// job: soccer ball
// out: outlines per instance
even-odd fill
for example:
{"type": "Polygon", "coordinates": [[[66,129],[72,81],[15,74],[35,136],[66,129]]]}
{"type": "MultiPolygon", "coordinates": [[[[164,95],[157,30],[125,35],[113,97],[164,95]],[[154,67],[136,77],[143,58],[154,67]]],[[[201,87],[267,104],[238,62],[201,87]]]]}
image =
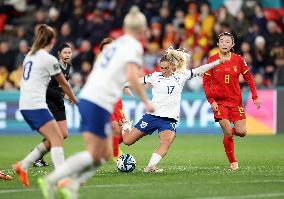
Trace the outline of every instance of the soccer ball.
{"type": "Polygon", "coordinates": [[[136,165],[136,161],[134,157],[132,155],[128,154],[122,154],[122,155],[118,157],[117,162],[117,169],[122,172],[131,172],[135,169],[136,165]]]}

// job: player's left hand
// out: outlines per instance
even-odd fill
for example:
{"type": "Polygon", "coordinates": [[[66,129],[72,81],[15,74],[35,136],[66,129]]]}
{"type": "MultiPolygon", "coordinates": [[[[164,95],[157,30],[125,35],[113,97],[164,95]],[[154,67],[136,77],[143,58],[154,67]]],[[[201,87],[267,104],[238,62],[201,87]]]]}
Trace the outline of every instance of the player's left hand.
{"type": "Polygon", "coordinates": [[[259,99],[258,97],[257,99],[256,99],[253,101],[257,109],[259,109],[261,104],[260,100],[259,99]]]}

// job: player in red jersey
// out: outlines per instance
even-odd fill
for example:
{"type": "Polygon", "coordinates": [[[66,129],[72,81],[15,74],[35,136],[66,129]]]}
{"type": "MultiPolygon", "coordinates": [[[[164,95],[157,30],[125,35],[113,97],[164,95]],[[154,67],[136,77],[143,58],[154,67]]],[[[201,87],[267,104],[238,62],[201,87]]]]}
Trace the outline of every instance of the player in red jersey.
{"type": "Polygon", "coordinates": [[[255,86],[253,77],[250,72],[249,68],[242,57],[236,54],[231,52],[234,45],[234,37],[229,32],[223,32],[218,37],[218,41],[219,53],[208,58],[208,64],[222,57],[229,57],[230,60],[206,72],[203,78],[203,86],[208,101],[211,105],[214,115],[215,121],[219,122],[224,134],[223,142],[226,154],[230,163],[231,170],[236,170],[240,168],[234,154],[234,141],[233,136],[245,137],[247,131],[246,126],[246,118],[243,106],[242,105],[242,97],[239,82],[239,77],[241,73],[244,79],[248,84],[252,94],[252,98],[257,109],[260,109],[260,103],[255,86]],[[234,128],[231,128],[230,122],[234,123],[234,128]]]}

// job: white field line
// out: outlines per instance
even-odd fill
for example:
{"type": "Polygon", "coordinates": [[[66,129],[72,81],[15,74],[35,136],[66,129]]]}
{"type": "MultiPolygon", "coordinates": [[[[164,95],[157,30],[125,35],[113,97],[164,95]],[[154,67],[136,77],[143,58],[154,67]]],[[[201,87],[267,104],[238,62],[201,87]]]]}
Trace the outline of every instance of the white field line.
{"type": "Polygon", "coordinates": [[[194,199],[242,199],[259,198],[268,198],[284,196],[284,192],[280,193],[265,193],[253,194],[247,195],[231,196],[223,196],[207,197],[200,197],[194,199]]]}
{"type": "MultiPolygon", "coordinates": [[[[94,185],[90,185],[84,186],[80,189],[102,188],[114,188],[127,187],[131,187],[140,186],[138,187],[145,186],[150,186],[157,185],[154,183],[146,183],[142,184],[114,184],[94,185]]],[[[27,188],[25,189],[10,189],[0,190],[0,194],[12,193],[27,192],[36,192],[41,190],[34,188],[27,188]]],[[[259,181],[255,180],[253,181],[238,181],[230,182],[231,184],[248,183],[284,183],[284,180],[261,180],[259,181]]],[[[171,185],[176,184],[174,185],[202,184],[221,184],[225,182],[220,182],[214,181],[216,182],[199,182],[179,183],[161,183],[158,185],[171,185]]],[[[236,199],[245,197],[243,196],[222,196],[220,197],[211,197],[197,198],[200,199],[224,199],[229,198],[236,199]]],[[[259,198],[262,198],[266,196],[265,194],[283,194],[279,196],[284,196],[284,192],[282,193],[271,193],[255,194],[258,195],[264,195],[259,198]]],[[[255,195],[246,195],[246,197],[251,198],[255,197],[255,195]]]]}

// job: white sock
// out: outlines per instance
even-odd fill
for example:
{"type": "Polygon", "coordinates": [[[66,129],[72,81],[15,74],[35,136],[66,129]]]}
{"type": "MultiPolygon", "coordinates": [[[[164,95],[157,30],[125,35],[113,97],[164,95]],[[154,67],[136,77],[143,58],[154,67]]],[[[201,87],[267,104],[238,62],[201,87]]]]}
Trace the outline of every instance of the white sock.
{"type": "Polygon", "coordinates": [[[74,177],[75,184],[76,182],[77,186],[79,186],[83,183],[87,181],[89,179],[94,176],[96,172],[98,167],[106,163],[106,161],[107,160],[101,159],[100,165],[94,166],[94,165],[86,170],[82,171],[82,173],[80,173],[75,179],[74,177]]]}
{"type": "Polygon", "coordinates": [[[44,144],[44,143],[41,142],[41,143],[34,148],[24,159],[20,162],[22,167],[26,170],[28,170],[31,165],[37,160],[49,151],[47,149],[44,144]]]}
{"type": "Polygon", "coordinates": [[[162,158],[159,154],[155,153],[153,153],[150,160],[148,164],[148,166],[153,166],[157,165],[162,158]]]}
{"type": "Polygon", "coordinates": [[[83,151],[83,152],[78,153],[70,157],[61,165],[54,170],[51,174],[47,176],[47,178],[50,182],[55,183],[64,178],[74,176],[79,176],[81,172],[85,170],[93,165],[93,159],[91,154],[87,151],[83,151]]]}
{"type": "Polygon", "coordinates": [[[56,168],[61,165],[63,164],[64,160],[64,152],[62,147],[52,147],[50,150],[52,162],[53,162],[55,168],[56,168]]]}

